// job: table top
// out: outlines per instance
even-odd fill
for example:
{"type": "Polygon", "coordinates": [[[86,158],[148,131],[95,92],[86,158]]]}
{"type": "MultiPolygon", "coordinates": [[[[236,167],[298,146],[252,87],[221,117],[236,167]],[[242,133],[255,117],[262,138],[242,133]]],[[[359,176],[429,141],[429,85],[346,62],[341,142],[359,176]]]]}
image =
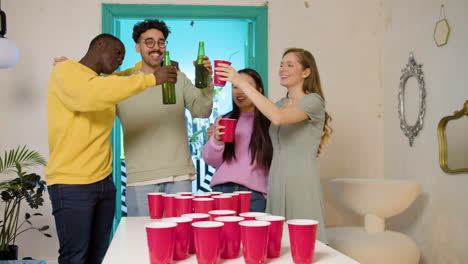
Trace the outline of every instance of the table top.
{"type": "MultiPolygon", "coordinates": [[[[145,224],[152,221],[149,217],[124,217],[121,220],[117,230],[107,252],[103,262],[105,264],[123,264],[134,263],[145,264],[150,263],[146,237],[145,224]]],[[[315,246],[314,264],[359,264],[359,263],[317,240],[315,246]]],[[[288,228],[283,228],[282,250],[279,258],[271,259],[266,260],[268,264],[285,263],[293,263],[292,260],[289,241],[288,228]]],[[[197,263],[196,255],[190,255],[187,259],[180,261],[174,261],[174,263],[181,264],[192,264],[197,263]]],[[[240,264],[245,262],[242,256],[240,258],[227,260],[221,259],[220,264],[240,264]]]]}

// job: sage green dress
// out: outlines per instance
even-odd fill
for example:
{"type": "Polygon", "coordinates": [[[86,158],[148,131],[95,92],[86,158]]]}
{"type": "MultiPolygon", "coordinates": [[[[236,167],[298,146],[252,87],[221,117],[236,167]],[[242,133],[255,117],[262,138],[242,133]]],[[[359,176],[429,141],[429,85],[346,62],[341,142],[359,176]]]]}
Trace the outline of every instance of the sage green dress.
{"type": "MultiPolygon", "coordinates": [[[[305,96],[295,105],[310,117],[307,119],[297,123],[279,126],[271,124],[269,132],[273,146],[273,158],[269,175],[269,184],[267,204],[267,212],[272,214],[285,216],[287,220],[296,219],[311,219],[319,221],[317,232],[317,239],[326,244],[327,242],[325,231],[322,202],[322,196],[320,180],[316,166],[316,153],[322,137],[325,117],[325,107],[323,99],[316,92],[305,96]]],[[[281,108],[287,98],[283,98],[276,103],[281,108]]]]}

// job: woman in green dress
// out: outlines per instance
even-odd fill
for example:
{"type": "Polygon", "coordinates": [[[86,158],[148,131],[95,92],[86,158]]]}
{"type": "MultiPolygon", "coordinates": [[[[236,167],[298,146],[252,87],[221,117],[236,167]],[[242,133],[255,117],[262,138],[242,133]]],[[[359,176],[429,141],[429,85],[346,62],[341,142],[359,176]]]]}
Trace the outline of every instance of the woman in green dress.
{"type": "Polygon", "coordinates": [[[273,158],[270,170],[267,204],[267,212],[276,215],[282,215],[289,219],[313,219],[319,221],[317,237],[322,243],[327,243],[323,213],[320,179],[316,166],[316,156],[322,143],[330,136],[331,131],[329,124],[331,119],[325,110],[325,103],[316,62],[312,54],[307,50],[295,48],[290,48],[284,52],[279,70],[280,84],[288,89],[286,95],[275,104],[260,93],[240,76],[231,66],[224,64],[215,69],[219,75],[224,76],[223,80],[229,81],[242,90],[262,113],[272,122],[269,131],[273,147],[273,158]]]}

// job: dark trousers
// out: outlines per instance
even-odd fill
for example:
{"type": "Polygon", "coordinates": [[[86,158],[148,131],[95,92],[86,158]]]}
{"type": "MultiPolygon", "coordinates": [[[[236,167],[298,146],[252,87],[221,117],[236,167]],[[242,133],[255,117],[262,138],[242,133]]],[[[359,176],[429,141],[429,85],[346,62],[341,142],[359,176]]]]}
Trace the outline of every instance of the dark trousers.
{"type": "Polygon", "coordinates": [[[262,193],[252,190],[242,185],[236,184],[237,183],[228,182],[230,183],[220,184],[212,187],[213,192],[214,191],[226,193],[231,193],[237,191],[248,191],[252,192],[251,195],[250,211],[253,212],[265,212],[266,204],[266,200],[262,193]]]}
{"type": "Polygon", "coordinates": [[[111,175],[103,180],[90,184],[79,184],[75,185],[67,184],[56,184],[48,187],[49,195],[52,203],[52,207],[60,246],[58,263],[63,264],[98,264],[102,262],[110,241],[110,235],[113,223],[113,219],[115,211],[116,190],[111,175]]]}

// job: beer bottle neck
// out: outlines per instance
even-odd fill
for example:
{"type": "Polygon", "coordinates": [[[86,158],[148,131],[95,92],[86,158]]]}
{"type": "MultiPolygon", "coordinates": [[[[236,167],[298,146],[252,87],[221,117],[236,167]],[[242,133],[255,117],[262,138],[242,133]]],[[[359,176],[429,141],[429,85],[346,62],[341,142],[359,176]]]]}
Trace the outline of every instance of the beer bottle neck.
{"type": "Polygon", "coordinates": [[[201,64],[203,64],[204,57],[205,55],[204,45],[205,44],[201,43],[200,42],[198,50],[197,59],[196,63],[200,65],[201,64]]]}
{"type": "Polygon", "coordinates": [[[169,56],[168,55],[164,57],[164,64],[162,65],[167,65],[165,66],[170,65],[171,65],[171,61],[169,56]]]}

